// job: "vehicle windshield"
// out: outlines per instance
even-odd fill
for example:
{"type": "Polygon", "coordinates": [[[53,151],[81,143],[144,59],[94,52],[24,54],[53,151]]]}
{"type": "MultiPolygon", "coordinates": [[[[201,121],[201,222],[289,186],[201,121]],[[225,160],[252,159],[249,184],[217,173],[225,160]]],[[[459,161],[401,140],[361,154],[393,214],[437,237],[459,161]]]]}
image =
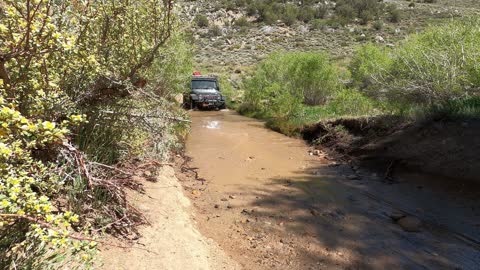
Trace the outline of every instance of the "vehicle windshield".
{"type": "Polygon", "coordinates": [[[192,80],[192,89],[217,89],[217,85],[216,81],[210,80],[192,80]]]}

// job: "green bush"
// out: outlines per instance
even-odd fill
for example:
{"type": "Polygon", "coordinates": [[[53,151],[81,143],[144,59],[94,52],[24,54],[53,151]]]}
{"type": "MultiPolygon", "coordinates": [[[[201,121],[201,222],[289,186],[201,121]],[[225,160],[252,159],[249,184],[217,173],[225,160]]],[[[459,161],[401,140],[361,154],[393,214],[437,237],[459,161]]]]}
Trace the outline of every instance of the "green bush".
{"type": "Polygon", "coordinates": [[[354,89],[345,89],[335,94],[329,102],[325,105],[324,109],[328,117],[353,116],[361,116],[372,115],[376,114],[380,112],[378,104],[360,92],[354,89]]]}
{"type": "Polygon", "coordinates": [[[401,21],[402,14],[395,4],[388,4],[387,7],[388,19],[390,22],[397,23],[401,21]]]}
{"type": "Polygon", "coordinates": [[[349,22],[356,18],[360,18],[362,23],[365,24],[370,21],[378,17],[380,13],[383,9],[383,4],[375,0],[337,0],[335,11],[337,17],[340,22],[344,24],[349,22]]]}
{"type": "Polygon", "coordinates": [[[320,3],[316,10],[315,17],[317,19],[324,19],[328,12],[328,8],[326,4],[320,3]]]}
{"type": "Polygon", "coordinates": [[[198,27],[205,28],[209,26],[209,20],[205,15],[197,14],[194,19],[194,22],[198,27]]]}
{"type": "Polygon", "coordinates": [[[330,61],[327,55],[322,53],[309,53],[275,53],[271,55],[265,60],[260,63],[255,70],[252,77],[246,80],[245,85],[246,89],[243,111],[250,111],[262,117],[287,119],[301,112],[302,104],[311,105],[315,105],[324,104],[333,94],[341,89],[338,79],[337,71],[330,61]]]}
{"type": "Polygon", "coordinates": [[[250,22],[244,17],[240,17],[239,19],[235,20],[234,24],[236,25],[234,26],[241,28],[245,28],[250,26],[250,22]]]}
{"type": "Polygon", "coordinates": [[[480,87],[480,64],[478,56],[480,55],[480,18],[471,18],[458,21],[454,21],[442,26],[431,27],[424,32],[410,36],[406,41],[392,51],[391,55],[387,56],[379,49],[369,45],[359,50],[353,59],[350,68],[353,77],[356,82],[361,84],[370,78],[375,78],[368,86],[368,94],[380,99],[386,99],[399,110],[409,110],[413,107],[428,107],[455,99],[467,97],[478,96],[480,87]]]}
{"type": "Polygon", "coordinates": [[[299,9],[299,10],[297,18],[300,21],[307,23],[314,19],[316,16],[316,10],[312,7],[306,7],[299,9]]]}
{"type": "Polygon", "coordinates": [[[352,58],[348,67],[352,77],[353,81],[356,86],[360,86],[365,89],[366,88],[375,82],[375,80],[380,80],[380,76],[386,73],[389,69],[391,64],[391,60],[386,49],[378,47],[372,44],[367,44],[357,49],[356,52],[352,58]]]}
{"type": "Polygon", "coordinates": [[[287,4],[284,9],[284,10],[281,15],[281,20],[286,24],[290,26],[294,24],[297,20],[298,15],[299,17],[300,12],[299,8],[295,5],[291,4],[287,4]]]}
{"type": "Polygon", "coordinates": [[[214,25],[209,28],[209,33],[208,31],[209,36],[214,37],[221,36],[222,34],[222,30],[218,25],[214,25]]]}

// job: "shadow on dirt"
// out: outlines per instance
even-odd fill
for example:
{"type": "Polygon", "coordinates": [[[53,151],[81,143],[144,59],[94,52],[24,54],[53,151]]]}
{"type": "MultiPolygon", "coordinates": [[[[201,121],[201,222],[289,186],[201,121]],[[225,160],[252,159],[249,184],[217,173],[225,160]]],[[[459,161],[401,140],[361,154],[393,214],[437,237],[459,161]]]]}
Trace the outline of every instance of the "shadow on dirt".
{"type": "Polygon", "coordinates": [[[386,184],[380,179],[365,180],[361,175],[358,180],[347,180],[347,175],[351,174],[350,166],[327,167],[314,168],[317,175],[286,179],[279,178],[273,179],[270,185],[264,189],[244,192],[251,193],[256,197],[252,204],[252,211],[244,213],[256,222],[251,224],[258,230],[276,231],[268,235],[283,235],[283,239],[277,240],[284,244],[282,248],[288,247],[296,251],[297,256],[296,261],[315,262],[318,268],[301,267],[297,269],[476,269],[480,263],[480,244],[473,238],[467,238],[451,230],[460,229],[450,224],[440,224],[445,216],[437,216],[443,214],[452,222],[469,223],[475,231],[474,219],[479,217],[478,213],[464,213],[465,209],[457,201],[455,205],[447,205],[441,198],[434,198],[435,193],[415,192],[415,187],[406,182],[404,186],[386,184]],[[421,232],[416,233],[406,232],[389,217],[396,212],[416,216],[422,220],[421,232]],[[440,210],[432,213],[430,209],[440,210]],[[345,175],[345,179],[340,179],[341,175],[345,175]],[[404,192],[409,192],[407,197],[404,192]]]}
{"type": "Polygon", "coordinates": [[[304,138],[312,143],[328,147],[341,155],[357,160],[363,165],[379,168],[385,171],[390,167],[403,167],[420,172],[462,180],[475,181],[480,183],[480,119],[448,120],[427,120],[416,123],[409,122],[400,117],[390,116],[383,116],[374,118],[341,119],[314,125],[305,128],[302,133],[304,138]]]}

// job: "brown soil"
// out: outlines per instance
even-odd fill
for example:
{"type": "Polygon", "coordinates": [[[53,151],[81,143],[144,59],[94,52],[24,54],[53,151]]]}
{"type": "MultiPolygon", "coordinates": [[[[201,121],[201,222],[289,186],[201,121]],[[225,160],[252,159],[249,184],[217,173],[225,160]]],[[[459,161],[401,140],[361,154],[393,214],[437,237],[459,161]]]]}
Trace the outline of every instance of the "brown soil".
{"type": "Polygon", "coordinates": [[[301,140],[289,138],[264,128],[263,123],[228,112],[192,112],[192,130],[187,143],[187,155],[193,159],[177,167],[177,175],[194,205],[197,213],[196,218],[200,231],[205,235],[214,239],[229,255],[246,269],[475,269],[480,263],[480,238],[478,234],[480,204],[477,199],[480,192],[472,190],[448,190],[436,188],[433,179],[421,174],[403,172],[396,174],[393,179],[386,179],[361,167],[345,163],[339,163],[321,151],[310,154],[311,148],[301,140]],[[406,225],[405,216],[412,222],[406,225]]]}
{"type": "Polygon", "coordinates": [[[471,182],[480,184],[480,124],[480,120],[476,119],[468,120],[426,120],[419,123],[412,123],[398,117],[383,117],[367,118],[341,119],[317,124],[306,128],[303,132],[305,139],[327,147],[342,155],[360,162],[364,165],[372,165],[393,175],[395,169],[400,171],[405,169],[451,179],[459,184],[467,184],[471,182]]]}
{"type": "Polygon", "coordinates": [[[159,169],[155,176],[150,177],[156,181],[146,181],[142,176],[135,176],[137,181],[143,184],[145,193],[130,192],[129,197],[133,205],[143,213],[149,224],[138,228],[140,237],[127,242],[116,239],[104,240],[111,245],[105,244],[101,246],[101,261],[103,265],[97,268],[108,270],[117,270],[190,269],[194,270],[225,269],[230,270],[239,269],[238,265],[227,257],[224,253],[211,239],[207,239],[199,233],[191,217],[191,202],[183,195],[183,190],[175,176],[172,168],[167,166],[159,169]]]}

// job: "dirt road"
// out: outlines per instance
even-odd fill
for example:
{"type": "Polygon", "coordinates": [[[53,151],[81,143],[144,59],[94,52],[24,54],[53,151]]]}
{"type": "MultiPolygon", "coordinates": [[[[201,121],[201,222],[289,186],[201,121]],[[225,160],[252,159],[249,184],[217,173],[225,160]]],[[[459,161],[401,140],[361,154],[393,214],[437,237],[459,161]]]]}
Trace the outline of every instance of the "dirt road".
{"type": "Polygon", "coordinates": [[[452,192],[448,193],[412,182],[413,176],[405,175],[393,182],[388,182],[375,174],[348,164],[337,164],[322,155],[309,155],[309,148],[303,141],[289,138],[264,128],[261,122],[240,116],[233,112],[192,112],[192,130],[187,143],[187,155],[192,159],[178,175],[195,206],[199,229],[206,237],[213,238],[229,255],[246,269],[477,269],[480,264],[479,239],[480,222],[478,193],[462,193],[462,198],[452,198],[452,192]]]}

